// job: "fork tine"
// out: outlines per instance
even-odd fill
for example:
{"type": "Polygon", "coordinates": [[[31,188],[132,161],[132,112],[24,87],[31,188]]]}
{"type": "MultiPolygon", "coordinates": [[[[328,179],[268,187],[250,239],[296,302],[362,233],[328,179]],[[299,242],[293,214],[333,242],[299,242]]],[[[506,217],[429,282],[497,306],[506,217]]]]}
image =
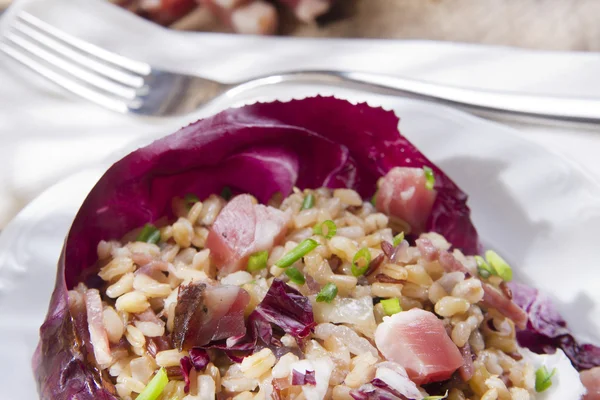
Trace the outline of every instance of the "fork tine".
{"type": "Polygon", "coordinates": [[[79,83],[56,72],[30,57],[24,52],[4,42],[0,42],[0,50],[15,60],[26,66],[50,81],[77,95],[114,111],[124,113],[128,113],[128,108],[125,102],[116,98],[99,93],[99,92],[79,83]]]}
{"type": "Polygon", "coordinates": [[[77,38],[60,30],[30,14],[22,11],[17,16],[18,19],[30,25],[52,37],[81,51],[91,56],[120,68],[142,75],[147,75],[151,72],[151,68],[148,64],[127,58],[101,48],[77,38]]]}
{"type": "Polygon", "coordinates": [[[141,76],[128,73],[120,69],[114,68],[109,64],[105,64],[94,59],[70,47],[65,46],[51,37],[19,21],[18,21],[11,27],[18,33],[39,45],[41,45],[75,62],[84,67],[86,67],[95,72],[115,81],[138,89],[144,85],[144,80],[141,76]]]}
{"type": "Polygon", "coordinates": [[[79,67],[72,63],[58,57],[24,38],[13,33],[14,32],[10,32],[5,35],[5,39],[54,67],[61,70],[83,82],[96,87],[98,91],[102,91],[115,96],[121,97],[125,100],[132,100],[136,97],[136,93],[135,89],[121,85],[115,82],[106,79],[98,75],[89,72],[79,67]]]}

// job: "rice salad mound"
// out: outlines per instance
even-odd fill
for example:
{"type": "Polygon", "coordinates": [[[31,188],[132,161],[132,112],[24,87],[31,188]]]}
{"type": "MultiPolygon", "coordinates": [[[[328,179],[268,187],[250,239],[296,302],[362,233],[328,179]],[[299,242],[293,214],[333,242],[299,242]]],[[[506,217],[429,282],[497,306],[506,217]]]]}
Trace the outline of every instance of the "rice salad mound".
{"type": "Polygon", "coordinates": [[[192,195],[172,200],[175,221],[164,219],[132,231],[119,240],[101,241],[98,245],[98,263],[68,295],[71,315],[86,313],[95,361],[113,383],[120,399],[308,399],[421,399],[437,395],[453,399],[535,399],[536,369],[521,355],[514,326],[523,323],[523,312],[510,307],[509,266],[491,251],[486,259],[467,256],[450,245],[440,234],[429,232],[415,234],[405,222],[377,210],[378,201],[364,201],[355,190],[322,188],[304,191],[295,188],[289,197],[274,196],[267,206],[247,194],[232,195],[226,190],[201,201],[192,195]]]}

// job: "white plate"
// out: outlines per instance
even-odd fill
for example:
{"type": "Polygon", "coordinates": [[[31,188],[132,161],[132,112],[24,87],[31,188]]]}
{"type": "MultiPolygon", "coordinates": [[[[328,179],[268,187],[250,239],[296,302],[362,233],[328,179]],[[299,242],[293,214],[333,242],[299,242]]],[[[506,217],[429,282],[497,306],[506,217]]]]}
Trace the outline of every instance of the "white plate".
{"type": "MultiPolygon", "coordinates": [[[[370,103],[393,108],[402,118],[400,130],[442,168],[469,194],[474,221],[485,244],[497,250],[512,262],[516,277],[551,293],[557,301],[563,315],[580,338],[600,344],[600,321],[591,317],[600,315],[600,271],[598,267],[597,240],[600,236],[600,188],[582,172],[563,159],[519,137],[509,129],[448,108],[382,96],[370,95],[370,103]]],[[[4,398],[17,399],[36,398],[35,384],[30,370],[30,359],[36,345],[38,328],[43,320],[55,278],[55,264],[70,223],[85,195],[100,176],[102,168],[82,172],[52,187],[30,204],[2,233],[0,240],[0,356],[2,362],[0,382],[4,398]]],[[[269,93],[261,92],[261,100],[269,99],[284,93],[288,97],[314,93],[312,88],[288,88],[269,93]]],[[[345,97],[358,98],[358,93],[346,92],[345,97]]],[[[244,101],[258,100],[255,96],[244,101]]]]}

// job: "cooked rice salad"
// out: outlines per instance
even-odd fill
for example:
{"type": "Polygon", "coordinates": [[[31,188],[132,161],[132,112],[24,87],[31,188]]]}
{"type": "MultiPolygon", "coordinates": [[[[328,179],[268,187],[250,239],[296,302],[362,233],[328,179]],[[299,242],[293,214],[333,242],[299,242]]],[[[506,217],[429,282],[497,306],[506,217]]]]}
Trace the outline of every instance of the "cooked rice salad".
{"type": "Polygon", "coordinates": [[[407,400],[469,399],[473,400],[576,399],[597,400],[600,347],[577,343],[547,295],[513,280],[513,268],[494,250],[482,251],[464,194],[455,183],[397,132],[398,119],[390,112],[331,98],[320,97],[284,103],[257,104],[227,111],[200,121],[131,154],[112,166],[93,189],[75,219],[59,261],[56,285],[32,363],[41,399],[166,400],[225,399],[248,400],[407,400]]]}
{"type": "MultiPolygon", "coordinates": [[[[448,393],[448,399],[535,399],[536,369],[520,355],[514,324],[524,324],[525,313],[517,308],[495,303],[494,296],[511,297],[507,284],[510,268],[495,252],[489,252],[486,260],[463,255],[437,233],[423,233],[409,243],[406,232],[396,230],[390,217],[349,189],[296,190],[289,197],[261,206],[253,196],[241,194],[227,200],[215,194],[200,202],[192,195],[172,201],[177,220],[141,227],[119,240],[99,242],[97,275],[103,282],[99,289],[89,289],[82,282],[68,294],[72,314],[86,308],[95,359],[111,378],[120,398],[195,399],[233,398],[238,399],[368,399],[377,391],[397,392],[409,399],[422,399],[431,393],[448,393]],[[148,386],[164,371],[167,377],[160,386],[148,386]],[[145,397],[151,387],[154,397],[145,397]]],[[[410,170],[406,176],[424,176],[424,171],[410,170]]],[[[392,170],[387,179],[402,171],[392,170]]]]}

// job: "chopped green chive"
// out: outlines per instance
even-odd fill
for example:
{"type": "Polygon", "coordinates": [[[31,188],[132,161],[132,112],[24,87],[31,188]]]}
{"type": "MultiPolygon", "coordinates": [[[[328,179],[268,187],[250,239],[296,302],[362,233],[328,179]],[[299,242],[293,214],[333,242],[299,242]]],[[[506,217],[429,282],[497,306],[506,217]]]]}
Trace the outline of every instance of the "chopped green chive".
{"type": "Polygon", "coordinates": [[[190,193],[184,196],[184,200],[187,208],[189,209],[190,208],[196,203],[200,201],[198,197],[194,194],[190,193]]]}
{"type": "Polygon", "coordinates": [[[146,224],[138,235],[135,241],[151,243],[155,244],[159,242],[161,236],[160,232],[154,225],[150,224],[146,224]]]}
{"type": "Polygon", "coordinates": [[[336,296],[338,292],[338,289],[336,285],[332,283],[327,283],[321,290],[317,295],[316,300],[318,302],[325,302],[330,303],[336,296]]]}
{"type": "Polygon", "coordinates": [[[371,203],[375,208],[376,204],[376,201],[377,191],[376,191],[371,198],[370,203],[371,201],[371,203]]]}
{"type": "Polygon", "coordinates": [[[383,307],[385,313],[389,316],[393,315],[402,311],[402,309],[398,298],[393,298],[389,299],[385,299],[380,301],[383,307]]]}
{"type": "Polygon", "coordinates": [[[168,377],[165,368],[161,368],[152,379],[146,386],[142,392],[137,396],[136,400],[155,400],[159,398],[162,393],[168,382],[168,377]]]}
{"type": "Polygon", "coordinates": [[[290,281],[299,285],[303,285],[305,282],[305,278],[303,274],[297,268],[293,267],[290,267],[285,270],[285,274],[290,278],[290,281]]]}
{"type": "Polygon", "coordinates": [[[488,250],[485,255],[487,261],[492,268],[498,276],[507,282],[511,281],[513,273],[511,268],[505,260],[495,252],[492,250],[488,250]]]}
{"type": "Polygon", "coordinates": [[[448,394],[448,391],[446,391],[445,395],[429,396],[424,397],[423,400],[441,400],[447,398],[448,394]]]}
{"type": "Polygon", "coordinates": [[[319,244],[318,242],[312,239],[305,239],[293,249],[283,256],[275,265],[281,268],[286,268],[290,266],[307,254],[316,248],[319,244]]]}
{"type": "Polygon", "coordinates": [[[402,232],[398,234],[393,238],[393,243],[392,243],[394,247],[398,246],[404,239],[404,236],[405,238],[404,232],[402,232]]]}
{"type": "Polygon", "coordinates": [[[220,195],[223,199],[228,200],[232,197],[232,191],[230,187],[226,186],[224,186],[220,194],[220,195]]]}
{"type": "Polygon", "coordinates": [[[433,171],[430,167],[425,166],[424,165],[423,170],[425,174],[426,181],[425,185],[428,190],[432,190],[434,188],[435,182],[435,177],[433,171]]]}
{"type": "Polygon", "coordinates": [[[357,277],[363,275],[368,269],[369,265],[371,261],[371,256],[370,252],[368,248],[364,247],[359,250],[355,255],[351,266],[351,271],[353,275],[357,277]]]}
{"type": "Polygon", "coordinates": [[[478,272],[480,276],[486,279],[490,277],[491,275],[495,275],[496,271],[480,256],[474,256],[475,260],[477,264],[477,266],[478,272]]]}
{"type": "Polygon", "coordinates": [[[305,196],[305,197],[302,204],[301,210],[304,210],[313,208],[315,203],[315,199],[313,194],[310,193],[305,196]]]}
{"type": "Polygon", "coordinates": [[[535,388],[536,392],[542,392],[548,389],[552,384],[552,378],[557,371],[555,367],[550,373],[546,367],[547,366],[543,366],[536,370],[536,375],[535,388]]]}
{"type": "Polygon", "coordinates": [[[263,269],[267,267],[268,253],[267,251],[261,251],[251,255],[248,260],[247,271],[252,273],[263,269]]]}
{"type": "Polygon", "coordinates": [[[323,223],[315,225],[313,229],[313,233],[324,237],[328,239],[330,239],[335,235],[337,231],[337,227],[335,223],[331,220],[327,220],[323,222],[323,223]]]}

